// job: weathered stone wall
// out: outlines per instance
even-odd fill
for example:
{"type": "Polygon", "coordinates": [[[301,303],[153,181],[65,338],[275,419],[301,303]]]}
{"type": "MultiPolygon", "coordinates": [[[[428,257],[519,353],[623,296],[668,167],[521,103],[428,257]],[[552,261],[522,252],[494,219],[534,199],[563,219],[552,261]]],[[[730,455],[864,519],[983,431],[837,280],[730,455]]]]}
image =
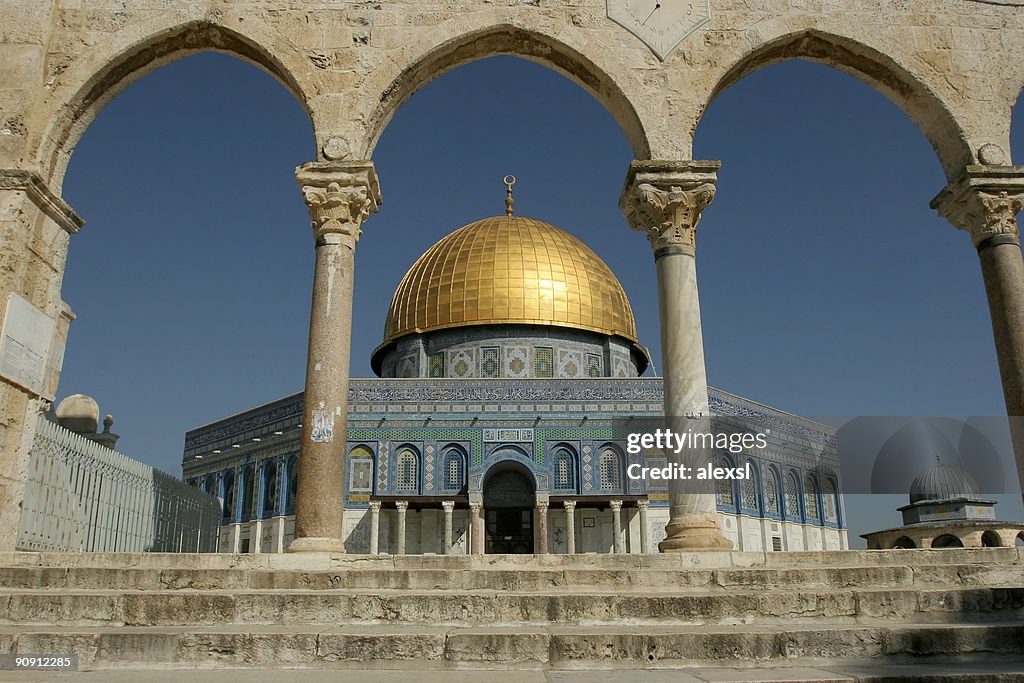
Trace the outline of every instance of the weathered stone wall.
{"type": "MultiPolygon", "coordinates": [[[[968,163],[1009,164],[1010,110],[1024,84],[1024,12],[1012,6],[973,0],[712,0],[712,20],[687,38],[662,62],[636,37],[607,18],[604,0],[384,0],[374,3],[339,0],[0,0],[0,315],[11,292],[17,292],[58,322],[54,336],[63,339],[72,316],[59,297],[69,237],[81,222],[59,198],[65,168],[81,134],[102,107],[137,78],[170,61],[203,50],[220,50],[255,63],[276,76],[308,110],[313,125],[317,160],[367,159],[394,112],[424,83],[458,65],[495,54],[510,53],[541,62],[574,79],[602,102],[619,122],[639,159],[688,160],[693,133],[710,100],[731,84],[764,64],[804,57],[855,74],[887,95],[923,129],[952,181],[968,163]]],[[[5,530],[15,529],[23,467],[40,397],[0,380],[0,548],[10,547],[5,530]]],[[[55,387],[62,357],[57,343],[50,359],[48,384],[55,387]]],[[[296,239],[307,239],[304,226],[297,226],[296,239]]]]}

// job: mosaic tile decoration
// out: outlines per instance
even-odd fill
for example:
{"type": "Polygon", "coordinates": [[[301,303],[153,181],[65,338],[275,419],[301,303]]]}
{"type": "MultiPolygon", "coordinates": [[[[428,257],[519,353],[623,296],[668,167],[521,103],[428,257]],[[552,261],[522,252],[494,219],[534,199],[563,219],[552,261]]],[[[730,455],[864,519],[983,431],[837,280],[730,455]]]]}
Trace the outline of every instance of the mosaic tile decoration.
{"type": "Polygon", "coordinates": [[[452,377],[461,378],[467,378],[475,376],[475,349],[471,348],[464,348],[460,349],[446,351],[448,355],[447,361],[449,373],[452,377]]]}
{"type": "Polygon", "coordinates": [[[504,369],[506,377],[519,378],[528,378],[530,369],[529,362],[529,351],[527,347],[519,347],[511,346],[504,349],[505,355],[504,369]]]}
{"type": "Polygon", "coordinates": [[[427,441],[461,443],[469,442],[470,446],[471,461],[474,466],[481,464],[483,457],[482,429],[441,429],[421,428],[391,429],[355,428],[348,430],[348,439],[356,441],[380,441],[381,462],[385,462],[385,457],[387,453],[388,441],[427,441]]]}
{"type": "Polygon", "coordinates": [[[445,356],[443,351],[430,354],[428,363],[429,365],[429,378],[443,378],[445,371],[445,356]]]}
{"type": "Polygon", "coordinates": [[[431,494],[434,490],[435,466],[435,447],[432,443],[425,446],[424,479],[423,494],[431,494]]]}
{"type": "Polygon", "coordinates": [[[497,378],[500,374],[500,360],[499,355],[500,351],[500,347],[482,347],[480,350],[480,363],[479,376],[485,378],[497,378]]]}
{"type": "Polygon", "coordinates": [[[558,356],[558,376],[571,378],[580,376],[582,373],[582,356],[580,352],[563,349],[559,349],[558,356]]]}
{"type": "MultiPolygon", "coordinates": [[[[388,441],[381,441],[379,446],[378,469],[378,492],[382,493],[388,491],[388,483],[389,455],[390,445],[388,441]]],[[[350,434],[354,430],[349,430],[350,434]]]]}
{"type": "Polygon", "coordinates": [[[601,355],[593,354],[587,354],[586,359],[586,367],[585,372],[587,377],[594,378],[598,378],[602,376],[603,372],[601,355]]]}
{"type": "Polygon", "coordinates": [[[533,365],[534,371],[534,376],[538,378],[552,378],[554,375],[553,347],[534,347],[534,361],[533,365]]]}

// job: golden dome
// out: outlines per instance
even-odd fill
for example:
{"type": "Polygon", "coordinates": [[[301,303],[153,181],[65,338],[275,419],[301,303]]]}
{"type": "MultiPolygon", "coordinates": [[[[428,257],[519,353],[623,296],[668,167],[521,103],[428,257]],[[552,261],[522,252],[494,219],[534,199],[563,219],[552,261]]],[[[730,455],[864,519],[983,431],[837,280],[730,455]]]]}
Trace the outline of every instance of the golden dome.
{"type": "Polygon", "coordinates": [[[507,215],[483,219],[465,226],[442,238],[415,262],[396,289],[385,326],[383,349],[389,342],[410,333],[472,325],[523,324],[565,327],[624,337],[636,345],[636,327],[630,305],[623,288],[607,265],[580,240],[548,223],[520,216],[507,215]]]}

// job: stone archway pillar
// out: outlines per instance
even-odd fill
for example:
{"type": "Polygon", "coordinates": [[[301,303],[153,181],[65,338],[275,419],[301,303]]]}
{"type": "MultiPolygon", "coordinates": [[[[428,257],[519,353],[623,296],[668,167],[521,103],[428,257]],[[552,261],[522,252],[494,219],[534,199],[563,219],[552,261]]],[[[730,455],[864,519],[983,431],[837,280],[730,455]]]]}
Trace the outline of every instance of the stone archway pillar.
{"type": "Polygon", "coordinates": [[[289,547],[290,552],[315,551],[343,552],[343,502],[349,368],[355,249],[364,219],[377,208],[382,200],[372,161],[316,162],[298,167],[296,174],[312,219],[316,251],[299,465],[300,471],[296,504],[295,539],[289,547]]]}
{"type": "Polygon", "coordinates": [[[1024,263],[1021,252],[1017,215],[1024,206],[1024,166],[988,166],[974,165],[966,167],[961,178],[947,186],[931,203],[932,207],[959,229],[967,231],[978,253],[989,306],[1002,385],[1021,489],[1024,493],[1024,369],[1024,263]]]}
{"type": "MultiPolygon", "coordinates": [[[[631,227],[646,234],[651,242],[657,271],[666,426],[677,433],[710,431],[710,426],[695,258],[695,233],[702,211],[713,200],[720,161],[655,161],[632,161],[619,204],[631,227]]],[[[666,528],[667,535],[660,545],[661,552],[677,552],[695,550],[730,550],[733,544],[720,531],[712,482],[670,480],[670,518],[666,528]]],[[[693,469],[707,462],[706,454],[693,449],[669,459],[693,469]]]]}
{"type": "Polygon", "coordinates": [[[470,553],[476,555],[483,554],[485,545],[484,538],[485,533],[483,516],[482,493],[471,493],[469,497],[470,519],[470,530],[469,539],[470,553]]]}

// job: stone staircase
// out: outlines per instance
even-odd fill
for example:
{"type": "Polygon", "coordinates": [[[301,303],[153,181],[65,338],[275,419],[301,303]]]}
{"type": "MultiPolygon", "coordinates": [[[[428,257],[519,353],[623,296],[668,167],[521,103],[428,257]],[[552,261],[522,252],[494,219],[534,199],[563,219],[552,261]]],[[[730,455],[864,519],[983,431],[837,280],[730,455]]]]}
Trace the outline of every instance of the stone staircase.
{"type": "Polygon", "coordinates": [[[0,553],[0,654],[78,654],[80,669],[271,668],[342,669],[476,669],[571,670],[576,669],[821,666],[919,663],[943,674],[957,670],[958,662],[997,661],[1024,680],[1024,549],[856,551],[812,553],[722,553],[663,555],[429,556],[90,554],[0,553]]]}

